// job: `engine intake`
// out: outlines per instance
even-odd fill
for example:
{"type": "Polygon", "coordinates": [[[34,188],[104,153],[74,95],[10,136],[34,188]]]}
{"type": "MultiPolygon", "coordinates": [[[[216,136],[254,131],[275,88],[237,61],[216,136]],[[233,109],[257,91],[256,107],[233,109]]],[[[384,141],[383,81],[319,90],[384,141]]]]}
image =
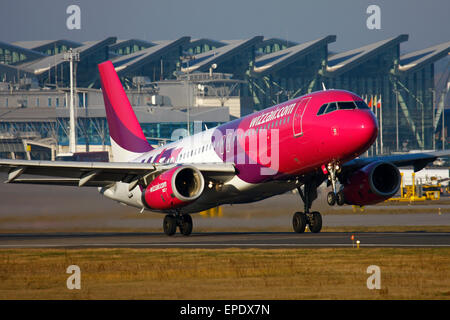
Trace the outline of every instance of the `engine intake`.
{"type": "Polygon", "coordinates": [[[204,189],[204,180],[203,176],[199,170],[192,166],[179,166],[171,169],[161,174],[150,183],[143,192],[142,197],[142,201],[147,208],[155,210],[166,210],[175,209],[186,205],[197,199],[202,193],[204,189]]]}
{"type": "Polygon", "coordinates": [[[352,205],[368,205],[377,203],[388,199],[397,193],[401,183],[401,177],[398,168],[394,165],[387,162],[379,161],[370,164],[352,173],[345,184],[343,190],[346,203],[352,205]]]}

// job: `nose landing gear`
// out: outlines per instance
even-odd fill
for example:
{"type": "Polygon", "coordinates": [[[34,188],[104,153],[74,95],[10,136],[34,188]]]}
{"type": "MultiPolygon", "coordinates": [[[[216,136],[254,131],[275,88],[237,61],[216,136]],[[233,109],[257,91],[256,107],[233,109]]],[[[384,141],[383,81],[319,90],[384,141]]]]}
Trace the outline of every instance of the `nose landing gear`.
{"type": "Polygon", "coordinates": [[[327,203],[331,206],[335,205],[336,203],[340,206],[342,206],[345,202],[345,200],[343,190],[337,191],[337,183],[338,179],[337,176],[341,171],[341,167],[339,163],[338,162],[328,163],[327,167],[329,184],[331,184],[332,188],[332,192],[331,190],[327,195],[327,203]]]}

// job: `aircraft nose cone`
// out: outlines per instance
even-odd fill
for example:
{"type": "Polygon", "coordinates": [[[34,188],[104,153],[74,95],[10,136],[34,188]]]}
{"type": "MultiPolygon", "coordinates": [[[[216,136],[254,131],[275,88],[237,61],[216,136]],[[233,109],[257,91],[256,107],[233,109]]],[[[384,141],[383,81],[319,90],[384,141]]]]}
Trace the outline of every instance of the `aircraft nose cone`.
{"type": "Polygon", "coordinates": [[[354,131],[354,138],[356,143],[362,148],[368,148],[376,140],[378,133],[378,126],[377,121],[372,112],[364,110],[365,111],[359,111],[357,122],[355,122],[356,127],[354,131]]]}

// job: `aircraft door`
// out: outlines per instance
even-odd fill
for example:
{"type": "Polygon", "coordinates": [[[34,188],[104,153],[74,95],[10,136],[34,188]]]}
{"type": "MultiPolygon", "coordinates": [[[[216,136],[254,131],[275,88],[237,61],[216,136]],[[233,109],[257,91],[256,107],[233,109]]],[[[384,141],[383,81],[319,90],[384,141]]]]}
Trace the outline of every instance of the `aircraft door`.
{"type": "Polygon", "coordinates": [[[302,99],[299,103],[298,101],[297,106],[296,104],[293,120],[293,133],[295,137],[298,137],[303,135],[303,118],[308,104],[311,98],[312,97],[310,97],[302,99]]]}

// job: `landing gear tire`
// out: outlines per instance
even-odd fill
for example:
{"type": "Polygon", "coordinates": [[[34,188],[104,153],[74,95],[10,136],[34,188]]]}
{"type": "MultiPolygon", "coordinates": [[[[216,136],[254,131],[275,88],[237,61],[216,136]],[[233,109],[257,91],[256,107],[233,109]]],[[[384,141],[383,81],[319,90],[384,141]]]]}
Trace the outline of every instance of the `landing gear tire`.
{"type": "Polygon", "coordinates": [[[293,228],[296,233],[304,233],[307,223],[306,215],[302,212],[295,212],[293,216],[293,228]]]}
{"type": "Polygon", "coordinates": [[[177,225],[176,217],[172,215],[166,215],[163,222],[163,229],[165,234],[169,236],[170,236],[174,235],[176,231],[177,225]]]}
{"type": "Polygon", "coordinates": [[[322,225],[322,218],[320,213],[318,212],[312,212],[312,213],[308,215],[308,224],[309,228],[312,233],[318,233],[321,231],[322,225]]]}
{"type": "Polygon", "coordinates": [[[343,191],[342,190],[340,191],[336,194],[336,203],[340,206],[344,205],[345,203],[345,199],[343,191]]]}
{"type": "Polygon", "coordinates": [[[185,236],[187,236],[191,234],[193,227],[193,222],[191,216],[188,214],[184,214],[186,215],[182,215],[181,218],[179,226],[180,233],[185,236]]]}
{"type": "Polygon", "coordinates": [[[333,192],[329,192],[327,195],[327,203],[331,206],[335,205],[337,199],[335,198],[337,198],[335,193],[333,192]]]}

